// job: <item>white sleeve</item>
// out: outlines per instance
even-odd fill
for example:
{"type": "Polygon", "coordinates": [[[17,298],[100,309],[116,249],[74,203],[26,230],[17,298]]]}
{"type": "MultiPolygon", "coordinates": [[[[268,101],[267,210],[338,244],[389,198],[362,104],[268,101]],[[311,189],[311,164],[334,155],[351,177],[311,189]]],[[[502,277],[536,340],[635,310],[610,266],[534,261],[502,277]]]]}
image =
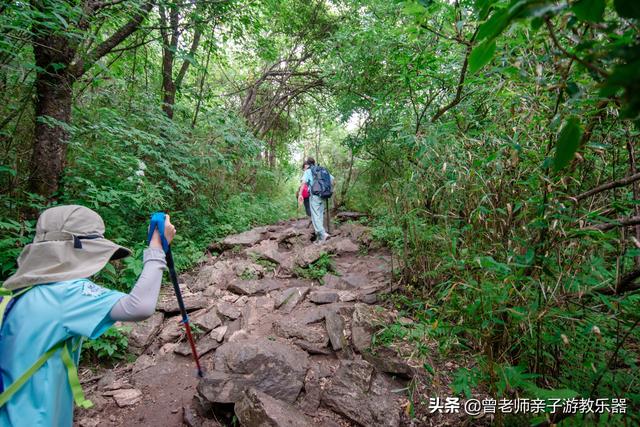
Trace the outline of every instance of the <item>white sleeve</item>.
{"type": "Polygon", "coordinates": [[[143,260],[144,266],[141,274],[131,292],[127,295],[118,300],[111,310],[110,315],[113,320],[120,321],[138,321],[143,320],[151,316],[155,311],[156,306],[161,284],[163,272],[166,266],[165,252],[161,249],[152,248],[148,248],[144,251],[143,260]]]}

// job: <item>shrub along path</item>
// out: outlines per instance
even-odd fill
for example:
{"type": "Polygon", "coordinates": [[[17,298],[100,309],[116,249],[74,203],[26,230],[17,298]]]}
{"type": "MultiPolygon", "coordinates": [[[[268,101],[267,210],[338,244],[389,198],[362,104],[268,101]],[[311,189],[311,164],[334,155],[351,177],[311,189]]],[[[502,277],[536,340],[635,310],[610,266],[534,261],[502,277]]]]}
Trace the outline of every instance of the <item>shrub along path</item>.
{"type": "MultiPolygon", "coordinates": [[[[388,251],[372,242],[369,228],[359,223],[345,221],[325,244],[311,244],[312,230],[307,219],[287,221],[231,236],[209,247],[214,256],[193,271],[180,276],[186,304],[197,333],[197,345],[207,374],[201,381],[197,378],[179,320],[177,305],[170,286],[163,287],[157,313],[145,322],[130,325],[129,347],[138,357],[135,363],[115,367],[98,375],[84,373],[83,382],[96,408],[76,412],[76,424],[83,426],[144,425],[154,426],[203,425],[231,425],[236,421],[245,426],[273,425],[277,426],[342,425],[393,426],[414,424],[429,425],[457,424],[460,420],[455,416],[411,417],[410,390],[417,405],[431,394],[447,393],[447,372],[457,367],[450,362],[438,369],[438,377],[425,381],[426,375],[411,343],[371,349],[372,339],[385,324],[412,325],[414,320],[399,315],[380,301],[381,295],[392,290],[392,259],[388,251]]],[[[437,344],[427,342],[421,343],[432,347],[431,355],[437,354],[437,344]]]]}

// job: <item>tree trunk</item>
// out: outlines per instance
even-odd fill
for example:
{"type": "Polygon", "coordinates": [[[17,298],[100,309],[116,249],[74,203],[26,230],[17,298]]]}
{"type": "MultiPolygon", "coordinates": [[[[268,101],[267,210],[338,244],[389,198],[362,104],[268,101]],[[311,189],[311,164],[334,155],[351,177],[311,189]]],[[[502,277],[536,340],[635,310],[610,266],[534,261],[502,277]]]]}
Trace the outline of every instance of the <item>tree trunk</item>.
{"type": "MultiPolygon", "coordinates": [[[[142,6],[130,19],[90,51],[78,55],[79,39],[76,31],[86,32],[89,25],[88,18],[94,16],[97,11],[110,6],[109,2],[87,2],[83,11],[86,16],[78,22],[71,21],[74,25],[67,33],[36,22],[31,28],[34,56],[37,69],[35,85],[36,90],[35,109],[36,122],[34,143],[32,153],[28,186],[29,190],[42,196],[48,201],[54,200],[59,187],[66,160],[68,133],[66,129],[70,122],[73,99],[73,84],[97,61],[109,53],[130,35],[136,31],[153,6],[153,0],[148,0],[142,6]]],[[[30,5],[37,11],[44,14],[51,14],[50,8],[55,2],[40,2],[33,0],[30,5]]]]}
{"type": "Polygon", "coordinates": [[[47,39],[34,40],[34,55],[38,70],[35,83],[36,90],[35,109],[35,138],[32,154],[30,167],[29,190],[43,196],[48,200],[53,200],[58,190],[66,159],[68,133],[65,127],[70,122],[72,103],[72,86],[75,79],[68,71],[74,52],[69,46],[68,40],[63,36],[54,36],[47,39]],[[56,68],[51,67],[54,63],[56,68]]]}
{"type": "Polygon", "coordinates": [[[167,115],[169,119],[173,119],[173,109],[175,102],[176,87],[174,83],[172,75],[173,65],[173,54],[169,50],[165,48],[163,57],[162,68],[163,102],[162,109],[167,115]]]}

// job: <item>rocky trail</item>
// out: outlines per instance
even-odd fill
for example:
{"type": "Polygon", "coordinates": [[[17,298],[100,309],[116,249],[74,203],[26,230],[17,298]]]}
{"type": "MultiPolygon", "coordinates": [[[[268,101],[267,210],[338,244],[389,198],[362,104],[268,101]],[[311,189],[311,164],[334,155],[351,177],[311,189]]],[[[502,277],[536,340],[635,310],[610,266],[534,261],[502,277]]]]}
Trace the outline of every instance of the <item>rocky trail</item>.
{"type": "Polygon", "coordinates": [[[391,290],[392,259],[388,251],[372,243],[369,228],[357,222],[343,222],[334,230],[330,239],[322,245],[311,244],[312,230],[307,219],[291,220],[230,236],[209,248],[214,255],[193,271],[181,275],[180,280],[191,321],[197,331],[197,346],[206,373],[203,379],[198,379],[179,320],[177,304],[170,286],[164,286],[156,314],[144,322],[130,325],[129,347],[139,356],[135,362],[96,373],[86,369],[82,374],[83,387],[96,406],[89,410],[76,410],[76,425],[83,427],[123,425],[166,426],[205,426],[228,425],[259,426],[390,426],[409,425],[407,389],[411,379],[422,374],[421,364],[385,347],[370,351],[373,335],[386,323],[412,323],[380,303],[380,296],[391,290]],[[316,280],[309,278],[309,266],[326,254],[332,257],[333,271],[316,280]]]}

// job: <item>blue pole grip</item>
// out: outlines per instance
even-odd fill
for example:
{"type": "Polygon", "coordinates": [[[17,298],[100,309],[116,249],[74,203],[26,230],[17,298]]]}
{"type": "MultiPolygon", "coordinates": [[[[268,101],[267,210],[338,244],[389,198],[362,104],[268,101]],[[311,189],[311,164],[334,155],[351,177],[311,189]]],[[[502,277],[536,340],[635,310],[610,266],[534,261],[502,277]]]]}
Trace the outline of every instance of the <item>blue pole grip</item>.
{"type": "Polygon", "coordinates": [[[147,244],[149,244],[153,235],[154,231],[157,229],[159,233],[161,241],[162,246],[165,253],[167,253],[169,249],[169,244],[166,238],[164,233],[165,227],[165,222],[166,214],[163,212],[154,212],[151,216],[150,224],[147,239],[147,244]]]}

